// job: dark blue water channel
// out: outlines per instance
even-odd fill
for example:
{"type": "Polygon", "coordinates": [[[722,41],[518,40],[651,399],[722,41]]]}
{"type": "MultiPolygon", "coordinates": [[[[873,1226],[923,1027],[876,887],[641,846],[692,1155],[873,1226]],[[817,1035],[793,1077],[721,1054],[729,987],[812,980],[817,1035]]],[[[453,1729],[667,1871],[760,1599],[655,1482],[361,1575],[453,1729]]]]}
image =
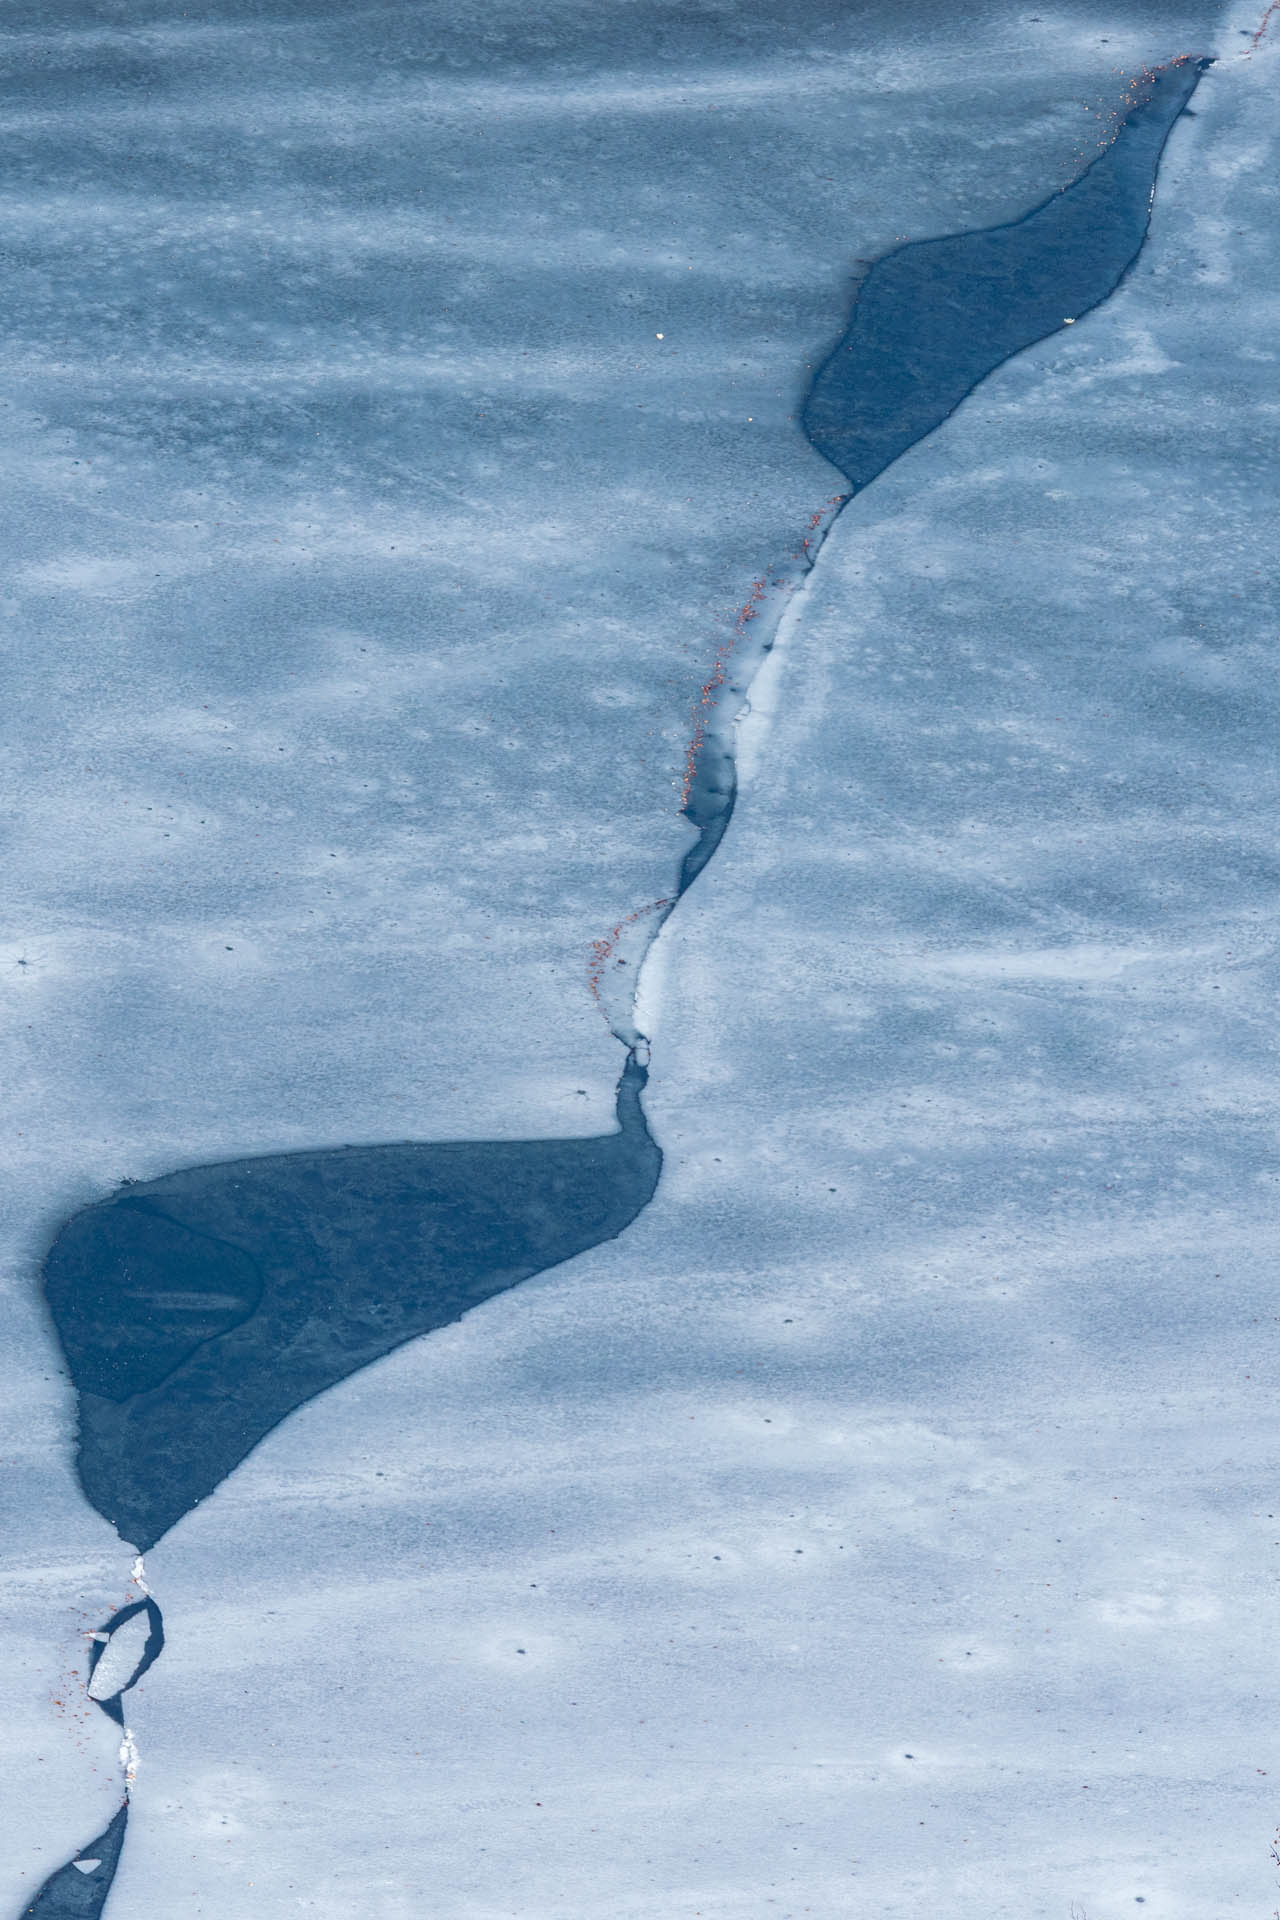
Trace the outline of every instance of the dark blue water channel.
{"type": "MultiPolygon", "coordinates": [[[[616,1132],[582,1139],[423,1143],[330,1148],[189,1168],[120,1191],[76,1215],[60,1230],[44,1265],[45,1291],[80,1400],[79,1474],[87,1497],[124,1537],[143,1551],[212,1491],[289,1412],[407,1341],[457,1320],[473,1306],[624,1231],[654,1194],[662,1163],[641,1109],[647,1070],[633,1050],[618,1085],[616,1132]]],[[[1146,234],[1159,153],[1206,63],[1185,59],[1142,80],[1112,142],[1077,179],[1013,224],[901,246],[876,261],[858,284],[846,329],[813,380],[802,414],[806,435],[858,491],[936,426],[998,365],[1108,297],[1137,256],[1146,234]]],[[[732,726],[711,727],[686,808],[700,839],[685,861],[680,890],[690,885],[720,841],[733,807],[732,726]]],[[[100,1914],[124,1836],[125,1810],[93,1846],[51,1878],[27,1910],[48,1920],[100,1914]]],[[[147,1600],[147,1641],[135,1679],[162,1645],[158,1610],[147,1600]]],[[[103,1709],[122,1719],[118,1694],[103,1709]]]]}

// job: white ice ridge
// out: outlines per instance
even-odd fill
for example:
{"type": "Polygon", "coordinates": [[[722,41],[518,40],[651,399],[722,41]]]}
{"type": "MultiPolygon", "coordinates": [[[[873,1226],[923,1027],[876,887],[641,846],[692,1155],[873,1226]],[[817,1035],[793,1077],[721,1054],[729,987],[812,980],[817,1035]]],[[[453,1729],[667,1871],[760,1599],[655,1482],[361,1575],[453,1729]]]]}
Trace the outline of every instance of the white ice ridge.
{"type": "Polygon", "coordinates": [[[145,1577],[144,1555],[139,1554],[135,1559],[132,1565],[130,1579],[144,1596],[150,1597],[150,1590],[145,1577]]]}
{"type": "Polygon", "coordinates": [[[777,700],[785,644],[799,622],[814,583],[814,571],[819,551],[835,524],[833,520],[819,532],[813,543],[812,563],[805,575],[793,588],[777,622],[770,645],[751,682],[748,695],[734,722],[736,737],[736,763],[740,789],[753,778],[760,764],[765,741],[777,711],[777,700]]]}
{"type": "Polygon", "coordinates": [[[131,1730],[126,1725],[119,1751],[119,1759],[124,1775],[126,1794],[130,1791],[136,1779],[140,1758],[138,1746],[131,1730]]]}
{"type": "MultiPolygon", "coordinates": [[[[771,704],[766,694],[757,724],[748,737],[743,727],[757,709],[756,687],[779,642],[785,639],[798,620],[820,551],[851,495],[838,493],[815,512],[797,549],[762,573],[740,614],[731,639],[719,652],[701,699],[690,755],[686,799],[703,753],[719,757],[734,770],[734,778],[755,768],[771,704]],[[739,758],[749,737],[749,768],[744,769],[739,758]]],[[[658,1011],[659,992],[650,962],[683,889],[674,886],[668,895],[626,916],[606,939],[596,942],[590,976],[593,993],[615,1036],[633,1050],[652,1039],[658,1011]]]]}

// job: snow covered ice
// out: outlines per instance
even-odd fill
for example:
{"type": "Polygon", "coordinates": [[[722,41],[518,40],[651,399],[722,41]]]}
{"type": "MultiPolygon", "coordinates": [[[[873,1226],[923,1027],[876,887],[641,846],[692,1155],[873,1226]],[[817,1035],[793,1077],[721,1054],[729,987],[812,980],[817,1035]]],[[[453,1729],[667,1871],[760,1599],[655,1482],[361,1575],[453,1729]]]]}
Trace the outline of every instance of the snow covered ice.
{"type": "Polygon", "coordinates": [[[760,568],[788,550],[834,479],[790,423],[804,367],[835,338],[854,261],[911,237],[1013,218],[1077,171],[1116,101],[1111,71],[1201,50],[1219,55],[1166,153],[1147,252],[1111,302],[1008,365],[842,515],[769,672],[732,829],[658,944],[648,1119],[667,1157],[659,1194],[626,1235],[379,1362],[298,1412],[146,1558],[169,1643],[128,1708],[145,1759],[110,1909],[187,1916],[737,1914],[1159,1915],[1198,1920],[1273,1900],[1275,1447],[1268,1423],[1275,1165],[1273,699],[1263,598],[1274,575],[1274,59],[1252,16],[1022,13],[840,19],[739,10],[616,17],[553,14],[536,67],[513,14],[514,59],[406,74],[406,40],[283,15],[76,32],[54,48],[98,103],[69,148],[61,95],[24,105],[33,172],[9,204],[22,275],[5,362],[23,828],[10,870],[8,1237],[6,1454],[21,1467],[4,1592],[16,1695],[4,1822],[10,1909],[108,1824],[117,1735],[47,1704],[79,1635],[126,1595],[126,1556],[72,1479],[72,1405],[33,1286],[56,1225],[115,1185],[217,1157],[394,1138],[518,1138],[603,1132],[621,1057],[585,990],[590,942],[661,889],[688,836],[671,803],[696,689],[760,568]],[[430,174],[431,249],[411,199],[430,174]],[[44,140],[79,168],[50,181],[44,140]]]}

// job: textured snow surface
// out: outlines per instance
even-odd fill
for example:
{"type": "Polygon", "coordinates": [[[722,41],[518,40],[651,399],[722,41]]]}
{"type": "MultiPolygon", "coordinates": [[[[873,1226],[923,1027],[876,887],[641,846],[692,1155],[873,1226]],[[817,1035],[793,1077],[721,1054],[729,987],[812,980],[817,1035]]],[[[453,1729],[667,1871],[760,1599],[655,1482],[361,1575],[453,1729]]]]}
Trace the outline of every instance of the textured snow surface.
{"type": "Polygon", "coordinates": [[[628,1235],[373,1367],[293,1417],[147,1560],[169,1644],[128,1702],[144,1763],[109,1914],[555,1920],[779,1914],[1196,1920],[1272,1910],[1280,1757],[1273,1649],[1280,1534],[1275,1441],[1275,768],[1276,54],[1234,59],[1258,17],[1050,11],[845,18],[778,10],[552,13],[536,27],[488,10],[417,65],[409,15],[86,18],[40,65],[18,13],[1,386],[19,819],[8,861],[4,1581],[8,1743],[0,1888],[11,1908],[107,1824],[118,1798],[117,1731],[84,1697],[85,1631],[130,1598],[126,1556],[73,1482],[71,1397],[36,1297],[36,1264],[58,1222],[115,1183],[217,1155],[386,1138],[587,1133],[605,1126],[620,1057],[584,992],[588,943],[661,889],[688,836],[673,811],[691,699],[761,564],[786,551],[833,479],[789,424],[804,367],[837,333],[851,261],[910,235],[1013,217],[1076,170],[1112,104],[1110,69],[1202,49],[1222,54],[1167,151],[1148,252],[1108,306],[1007,367],[847,511],[757,705],[749,781],[727,840],[660,942],[650,1119],[668,1157],[659,1197],[628,1235]]]}

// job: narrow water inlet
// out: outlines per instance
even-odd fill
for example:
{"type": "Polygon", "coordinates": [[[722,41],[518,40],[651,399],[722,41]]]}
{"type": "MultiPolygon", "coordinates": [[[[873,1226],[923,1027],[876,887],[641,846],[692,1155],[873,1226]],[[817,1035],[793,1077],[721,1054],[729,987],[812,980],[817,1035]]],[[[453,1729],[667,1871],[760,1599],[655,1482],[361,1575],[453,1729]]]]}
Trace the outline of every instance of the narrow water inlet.
{"type": "MultiPolygon", "coordinates": [[[[802,413],[804,432],[851,489],[828,498],[795,551],[758,581],[733,638],[704,688],[682,809],[696,835],[666,896],[627,918],[604,946],[596,993],[627,1050],[612,1133],[562,1140],[409,1142],[320,1149],[188,1168],[123,1188],[65,1223],[44,1262],[44,1288],[79,1397],[81,1484],[95,1508],[144,1551],[215,1488],[290,1411],[405,1342],[457,1320],[473,1306],[625,1231],[654,1195],[663,1159],[642,1111],[648,1046],[634,1019],[641,967],[667,917],[716,852],[732,817],[737,788],[737,730],[755,677],[844,505],[942,421],[1007,358],[1076,320],[1114,291],[1143,246],[1161,150],[1208,62],[1184,57],[1135,81],[1114,138],[1081,175],[1015,223],[898,247],[875,262],[858,284],[844,331],[813,379],[802,413]]],[[[89,1694],[125,1731],[123,1697],[163,1650],[161,1613],[143,1584],[143,1598],[120,1611],[91,1641],[89,1694]]],[[[104,1833],[52,1876],[24,1912],[49,1920],[101,1915],[124,1841],[128,1799],[104,1833]]]]}

